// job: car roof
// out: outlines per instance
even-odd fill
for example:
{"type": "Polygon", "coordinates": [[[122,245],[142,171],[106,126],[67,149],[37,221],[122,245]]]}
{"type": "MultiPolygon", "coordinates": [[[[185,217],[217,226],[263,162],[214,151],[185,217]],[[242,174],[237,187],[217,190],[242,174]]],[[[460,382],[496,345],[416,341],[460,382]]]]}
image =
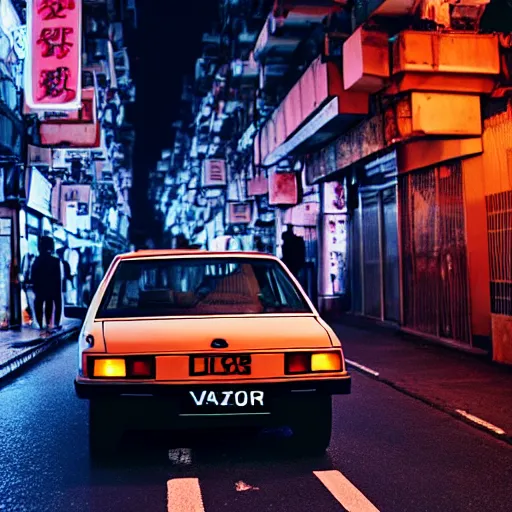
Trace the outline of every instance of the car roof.
{"type": "Polygon", "coordinates": [[[165,257],[174,257],[185,256],[189,257],[193,256],[202,257],[207,257],[211,256],[218,257],[244,257],[270,259],[277,259],[276,257],[270,254],[257,252],[245,251],[213,251],[190,249],[147,249],[116,255],[119,260],[139,259],[165,257]]]}

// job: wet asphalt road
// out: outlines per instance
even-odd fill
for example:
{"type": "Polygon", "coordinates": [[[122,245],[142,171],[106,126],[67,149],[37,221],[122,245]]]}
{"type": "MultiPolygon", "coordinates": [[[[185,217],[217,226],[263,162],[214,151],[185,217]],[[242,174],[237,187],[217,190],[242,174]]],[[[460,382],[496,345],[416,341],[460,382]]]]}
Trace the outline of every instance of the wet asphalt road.
{"type": "Polygon", "coordinates": [[[102,466],[90,465],[87,440],[87,403],[75,398],[73,386],[77,348],[70,343],[0,389],[0,512],[38,511],[149,512],[157,511],[196,512],[205,511],[254,512],[345,511],[336,496],[351,510],[365,512],[376,511],[494,511],[512,511],[512,447],[365,376],[354,374],[353,395],[335,398],[335,421],[333,439],[327,455],[322,458],[294,458],[276,450],[282,431],[268,436],[243,435],[222,437],[206,434],[200,438],[169,434],[158,436],[132,435],[125,439],[118,455],[102,466]]]}

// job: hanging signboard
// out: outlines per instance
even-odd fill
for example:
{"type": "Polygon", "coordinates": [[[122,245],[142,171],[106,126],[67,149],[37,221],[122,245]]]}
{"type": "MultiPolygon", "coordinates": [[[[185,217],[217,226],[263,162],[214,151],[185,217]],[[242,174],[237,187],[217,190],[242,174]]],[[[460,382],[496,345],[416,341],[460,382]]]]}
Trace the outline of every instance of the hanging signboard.
{"type": "Polygon", "coordinates": [[[51,216],[51,206],[52,184],[35,168],[30,168],[30,177],[27,206],[46,216],[51,216]]]}
{"type": "Polygon", "coordinates": [[[28,165],[33,166],[40,166],[51,167],[52,163],[52,150],[49,148],[45,148],[29,145],[28,146],[28,165]]]}
{"type": "Polygon", "coordinates": [[[25,82],[26,100],[28,108],[36,110],[75,110],[81,108],[81,40],[82,36],[81,15],[81,0],[27,0],[27,34],[28,38],[27,57],[25,68],[25,82]]]}
{"type": "Polygon", "coordinates": [[[247,186],[247,195],[250,197],[260,195],[264,195],[268,193],[268,179],[262,174],[256,176],[252,179],[248,181],[247,186]]]}
{"type": "Polygon", "coordinates": [[[54,147],[59,145],[76,148],[94,148],[101,147],[101,128],[100,123],[97,117],[97,100],[95,87],[82,90],[82,106],[77,119],[74,118],[44,121],[40,125],[40,136],[42,145],[50,146],[54,147]]]}
{"type": "Polygon", "coordinates": [[[251,206],[249,202],[243,203],[228,203],[228,224],[247,224],[251,222],[251,206]]]}
{"type": "Polygon", "coordinates": [[[269,179],[269,205],[296,205],[298,201],[298,195],[297,176],[295,172],[271,172],[269,179]]]}
{"type": "Polygon", "coordinates": [[[203,187],[209,187],[226,186],[226,164],[225,160],[213,159],[208,159],[204,161],[203,170],[203,187]]]}
{"type": "Polygon", "coordinates": [[[91,225],[91,185],[82,184],[80,185],[62,185],[60,194],[61,202],[61,221],[68,230],[79,229],[89,230],[91,225]]]}

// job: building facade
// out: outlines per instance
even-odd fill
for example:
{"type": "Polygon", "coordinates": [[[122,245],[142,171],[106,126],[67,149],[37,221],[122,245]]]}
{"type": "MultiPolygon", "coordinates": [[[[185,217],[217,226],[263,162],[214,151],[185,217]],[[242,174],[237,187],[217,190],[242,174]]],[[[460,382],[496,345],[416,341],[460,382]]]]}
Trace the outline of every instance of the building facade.
{"type": "MultiPolygon", "coordinates": [[[[33,320],[33,297],[30,279],[31,264],[38,253],[38,240],[41,235],[51,236],[61,259],[69,264],[70,277],[63,286],[64,303],[72,305],[87,304],[100,281],[105,267],[117,252],[129,249],[128,228],[130,220],[129,194],[132,178],[132,161],[134,134],[132,114],[135,92],[127,46],[136,29],[135,5],[133,1],[76,1],[66,5],[70,16],[66,23],[77,22],[78,39],[57,45],[41,36],[38,45],[42,55],[35,55],[31,43],[38,20],[33,14],[31,34],[27,29],[27,11],[33,8],[34,4],[13,0],[0,0],[0,248],[1,255],[0,326],[4,329],[30,325],[33,320]],[[80,79],[77,86],[81,94],[78,106],[66,108],[53,104],[35,106],[31,88],[27,88],[38,64],[38,58],[47,59],[59,52],[62,60],[70,55],[75,44],[81,46],[78,55],[80,79]]],[[[42,21],[51,20],[51,6],[42,21]]]]}
{"type": "Polygon", "coordinates": [[[306,256],[301,281],[324,314],[348,311],[465,349],[491,353],[496,361],[512,363],[510,246],[512,238],[509,198],[512,191],[510,121],[512,11],[506,0],[437,1],[431,0],[280,0],[263,2],[221,1],[221,32],[203,36],[204,51],[197,63],[194,83],[187,87],[187,106],[193,122],[177,126],[174,142],[154,172],[158,208],[165,217],[170,246],[178,235],[204,248],[264,250],[282,256],[282,233],[288,224],[306,243],[306,256]]]}

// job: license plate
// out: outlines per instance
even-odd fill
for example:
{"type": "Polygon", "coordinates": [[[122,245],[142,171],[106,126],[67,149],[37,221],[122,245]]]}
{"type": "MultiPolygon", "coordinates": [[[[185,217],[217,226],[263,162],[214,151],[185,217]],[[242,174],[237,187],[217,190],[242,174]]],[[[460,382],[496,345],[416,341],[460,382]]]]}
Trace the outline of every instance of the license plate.
{"type": "Polygon", "coordinates": [[[190,356],[190,365],[189,372],[190,376],[205,376],[218,375],[247,376],[251,375],[251,369],[252,359],[250,354],[227,355],[225,354],[221,356],[190,356]]]}
{"type": "Polygon", "coordinates": [[[264,410],[265,406],[265,397],[263,391],[254,390],[222,391],[199,390],[195,391],[189,391],[190,402],[189,403],[198,409],[207,409],[211,408],[220,409],[243,409],[247,408],[264,410]]]}

